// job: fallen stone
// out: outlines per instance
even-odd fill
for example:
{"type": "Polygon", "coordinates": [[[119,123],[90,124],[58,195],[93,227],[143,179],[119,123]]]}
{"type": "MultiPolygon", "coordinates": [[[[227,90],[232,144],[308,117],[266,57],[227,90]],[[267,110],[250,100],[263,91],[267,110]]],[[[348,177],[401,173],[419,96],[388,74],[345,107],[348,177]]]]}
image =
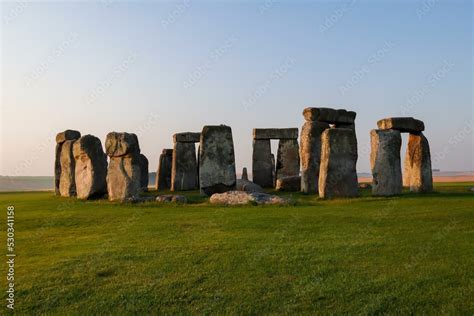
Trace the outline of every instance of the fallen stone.
{"type": "Polygon", "coordinates": [[[322,144],[319,183],[319,196],[323,198],[348,197],[354,197],[358,195],[358,182],[356,168],[357,156],[357,142],[355,132],[351,129],[331,128],[325,130],[321,137],[322,144]]]}
{"type": "Polygon", "coordinates": [[[409,183],[410,191],[415,192],[427,193],[433,191],[433,183],[431,161],[430,150],[428,141],[424,135],[421,133],[417,135],[411,133],[409,136],[405,161],[405,169],[409,183]]]}
{"type": "Polygon", "coordinates": [[[182,195],[161,195],[156,197],[156,201],[159,202],[170,202],[186,204],[188,201],[186,197],[182,195]]]}
{"type": "Polygon", "coordinates": [[[276,179],[283,177],[299,175],[300,169],[299,147],[297,139],[280,139],[279,143],[277,155],[276,170],[276,179]]]}
{"type": "Polygon", "coordinates": [[[318,193],[318,187],[321,153],[321,135],[326,129],[331,128],[329,124],[324,122],[310,121],[306,121],[301,129],[300,142],[300,151],[301,173],[301,191],[305,193],[318,193]]]}
{"type": "Polygon", "coordinates": [[[201,192],[209,196],[215,193],[220,193],[236,189],[236,173],[234,147],[231,128],[229,126],[221,125],[219,126],[204,126],[201,134],[199,168],[199,179],[201,192]]]}
{"type": "Polygon", "coordinates": [[[301,177],[299,176],[286,176],[288,177],[283,177],[276,180],[276,190],[279,191],[293,192],[297,192],[301,190],[301,177]]]}
{"type": "Polygon", "coordinates": [[[401,141],[401,136],[399,131],[395,130],[372,130],[370,134],[371,138],[371,151],[370,160],[373,179],[372,184],[372,194],[376,196],[388,196],[401,194],[402,190],[402,179],[400,155],[401,141]]]}
{"type": "Polygon", "coordinates": [[[107,135],[105,144],[106,152],[109,157],[118,157],[128,155],[137,155],[140,153],[140,149],[138,139],[136,135],[132,133],[124,133],[112,132],[107,135]]]}
{"type": "Polygon", "coordinates": [[[102,197],[107,191],[107,185],[106,181],[107,173],[107,158],[102,148],[102,145],[99,138],[91,135],[85,135],[73,143],[73,153],[75,160],[75,177],[77,197],[80,199],[88,199],[102,197]]]}
{"type": "Polygon", "coordinates": [[[415,119],[412,117],[396,117],[392,118],[387,118],[377,121],[378,128],[384,130],[388,129],[392,129],[397,130],[401,132],[415,133],[416,134],[424,131],[425,127],[423,121],[415,119]]]}
{"type": "Polygon", "coordinates": [[[160,154],[158,169],[156,175],[155,181],[155,185],[157,190],[162,190],[171,189],[172,160],[173,154],[173,149],[163,149],[161,156],[160,154]]]}
{"type": "Polygon", "coordinates": [[[245,166],[242,171],[242,174],[241,179],[243,180],[247,180],[248,182],[248,176],[247,169],[245,166]]]}
{"type": "Polygon", "coordinates": [[[75,171],[75,161],[73,153],[73,145],[76,140],[68,140],[64,142],[63,141],[62,146],[60,160],[61,168],[60,183],[59,190],[61,196],[67,197],[76,196],[75,171]]]}
{"type": "Polygon", "coordinates": [[[185,132],[181,133],[177,133],[173,135],[173,141],[176,142],[187,142],[196,143],[200,142],[200,133],[196,132],[185,132]]]}
{"type": "Polygon", "coordinates": [[[343,124],[354,124],[356,116],[356,112],[352,111],[348,111],[343,109],[338,110],[330,108],[319,108],[309,107],[304,109],[303,114],[306,121],[317,121],[324,122],[332,124],[342,123],[343,124]]]}
{"type": "Polygon", "coordinates": [[[239,191],[252,192],[250,193],[257,192],[264,192],[263,188],[260,186],[250,181],[241,179],[237,179],[236,182],[236,190],[239,191]]]}
{"type": "Polygon", "coordinates": [[[140,175],[140,187],[142,192],[144,192],[148,191],[149,175],[149,162],[145,155],[141,154],[139,155],[140,175]]]}
{"type": "Polygon", "coordinates": [[[298,137],[298,128],[257,128],[253,129],[253,136],[254,140],[261,139],[297,139],[298,137]]]}
{"type": "Polygon", "coordinates": [[[255,203],[261,205],[286,205],[290,202],[287,199],[277,196],[264,193],[251,193],[240,191],[230,191],[223,193],[217,193],[213,194],[210,198],[210,204],[233,205],[244,205],[250,203],[255,203]]]}
{"type": "Polygon", "coordinates": [[[253,140],[252,168],[252,178],[254,183],[266,188],[270,188],[274,187],[273,175],[275,167],[272,163],[271,143],[269,139],[265,139],[263,140],[253,140]]]}
{"type": "Polygon", "coordinates": [[[174,145],[174,149],[172,163],[171,186],[171,191],[179,191],[194,190],[198,189],[198,167],[196,159],[196,150],[194,142],[176,142],[174,145]]]}

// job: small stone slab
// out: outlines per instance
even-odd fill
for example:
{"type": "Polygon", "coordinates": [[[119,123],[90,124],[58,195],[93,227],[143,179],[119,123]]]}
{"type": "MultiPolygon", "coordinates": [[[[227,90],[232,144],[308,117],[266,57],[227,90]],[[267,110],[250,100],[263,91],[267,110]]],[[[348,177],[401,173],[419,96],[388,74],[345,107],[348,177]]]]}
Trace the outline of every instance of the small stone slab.
{"type": "Polygon", "coordinates": [[[425,130],[424,122],[416,119],[412,117],[395,117],[393,118],[388,118],[382,119],[377,122],[378,128],[383,130],[392,129],[397,130],[401,132],[415,133],[420,133],[425,130]]]}
{"type": "Polygon", "coordinates": [[[263,188],[260,186],[250,181],[241,179],[237,179],[236,184],[236,190],[239,191],[243,191],[252,193],[259,192],[264,192],[263,188]]]}
{"type": "Polygon", "coordinates": [[[186,197],[182,195],[161,195],[156,197],[156,201],[159,202],[170,202],[186,204],[188,201],[186,197]]]}
{"type": "Polygon", "coordinates": [[[297,139],[298,137],[298,128],[257,128],[253,129],[253,138],[254,140],[263,139],[297,139]]]}
{"type": "Polygon", "coordinates": [[[76,140],[80,138],[81,137],[81,133],[79,131],[73,130],[66,130],[62,132],[61,132],[56,135],[56,143],[59,144],[60,144],[66,141],[67,140],[76,140]]]}
{"type": "Polygon", "coordinates": [[[325,107],[319,108],[309,107],[304,109],[303,114],[306,121],[317,121],[324,122],[332,124],[338,124],[336,123],[345,124],[354,124],[357,113],[353,111],[348,111],[344,109],[323,108],[325,107]]]}
{"type": "Polygon", "coordinates": [[[176,142],[197,143],[200,142],[200,137],[201,133],[197,132],[183,132],[181,133],[177,133],[173,135],[173,140],[176,144],[176,142]]]}
{"type": "Polygon", "coordinates": [[[277,196],[264,193],[252,193],[240,191],[230,191],[223,193],[217,193],[213,194],[210,198],[210,204],[231,205],[244,205],[252,202],[261,205],[261,204],[268,205],[286,205],[290,202],[287,199],[277,196]]]}
{"type": "Polygon", "coordinates": [[[276,189],[277,191],[296,192],[300,191],[301,187],[301,177],[299,176],[286,176],[288,177],[283,177],[276,180],[276,189]]]}

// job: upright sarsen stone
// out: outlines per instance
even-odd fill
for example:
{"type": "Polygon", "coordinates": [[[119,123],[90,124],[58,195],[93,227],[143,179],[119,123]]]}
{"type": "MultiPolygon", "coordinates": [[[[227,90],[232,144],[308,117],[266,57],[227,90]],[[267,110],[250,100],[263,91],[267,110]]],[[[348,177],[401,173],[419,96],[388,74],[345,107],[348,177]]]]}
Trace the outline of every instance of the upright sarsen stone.
{"type": "Polygon", "coordinates": [[[170,189],[171,187],[172,162],[173,153],[173,149],[163,149],[163,150],[160,156],[158,169],[156,175],[155,184],[157,190],[163,190],[170,189]]]}
{"type": "Polygon", "coordinates": [[[260,185],[261,187],[270,188],[274,186],[273,174],[274,172],[274,165],[272,165],[272,161],[271,144],[269,139],[254,139],[253,142],[252,167],[252,181],[256,184],[260,185]]]}
{"type": "Polygon", "coordinates": [[[140,174],[141,172],[140,181],[140,187],[142,192],[146,192],[148,190],[149,176],[149,162],[145,155],[141,154],[139,155],[140,169],[140,174]]]}
{"type": "Polygon", "coordinates": [[[276,170],[276,179],[283,177],[294,176],[298,176],[300,171],[299,145],[297,139],[280,139],[278,149],[277,155],[276,170]]]}
{"type": "Polygon", "coordinates": [[[218,126],[204,126],[201,135],[200,145],[199,172],[199,179],[201,192],[209,196],[215,193],[219,193],[234,190],[236,185],[236,177],[235,158],[232,131],[229,126],[222,125],[218,126]]]}
{"type": "Polygon", "coordinates": [[[331,128],[325,130],[321,137],[321,157],[319,183],[319,196],[322,198],[347,197],[354,197],[358,195],[358,182],[356,168],[357,156],[357,143],[355,131],[351,129],[339,128],[331,128]]]}
{"type": "Polygon", "coordinates": [[[85,135],[73,143],[73,153],[75,160],[75,177],[77,196],[80,199],[86,199],[100,197],[107,192],[106,175],[107,177],[107,159],[102,147],[101,141],[97,137],[90,135],[85,135]]]}
{"type": "Polygon", "coordinates": [[[401,141],[401,136],[398,130],[372,130],[370,134],[371,138],[371,152],[370,159],[373,178],[372,185],[372,194],[378,196],[388,196],[401,194],[402,190],[402,179],[400,155],[401,141]]]}
{"type": "Polygon", "coordinates": [[[76,140],[67,140],[62,143],[62,147],[60,157],[60,165],[61,167],[60,172],[59,191],[61,196],[67,197],[76,196],[75,169],[75,161],[73,153],[73,145],[76,140]]]}
{"type": "Polygon", "coordinates": [[[192,142],[175,142],[174,147],[172,161],[171,190],[174,191],[195,190],[198,188],[197,177],[197,170],[196,153],[195,144],[192,142]]]}
{"type": "Polygon", "coordinates": [[[409,137],[405,161],[405,171],[407,174],[407,180],[409,183],[410,190],[414,192],[421,192],[425,193],[433,191],[433,183],[430,150],[428,141],[424,135],[420,132],[419,134],[410,134],[409,137]]]}
{"type": "Polygon", "coordinates": [[[131,133],[124,133],[110,132],[106,138],[106,150],[107,154],[110,158],[107,174],[107,187],[108,197],[110,201],[129,201],[138,199],[141,187],[141,179],[142,175],[140,165],[140,149],[137,136],[131,133]]]}
{"type": "Polygon", "coordinates": [[[55,161],[54,172],[54,178],[55,194],[60,196],[60,189],[61,167],[61,161],[60,163],[61,155],[61,150],[64,142],[68,140],[75,140],[80,139],[81,135],[79,131],[71,130],[66,130],[61,132],[56,135],[55,161]]]}
{"type": "Polygon", "coordinates": [[[318,193],[318,188],[321,154],[321,134],[331,126],[328,123],[315,121],[308,121],[304,123],[301,131],[300,140],[300,150],[301,172],[301,191],[305,193],[318,193]]]}

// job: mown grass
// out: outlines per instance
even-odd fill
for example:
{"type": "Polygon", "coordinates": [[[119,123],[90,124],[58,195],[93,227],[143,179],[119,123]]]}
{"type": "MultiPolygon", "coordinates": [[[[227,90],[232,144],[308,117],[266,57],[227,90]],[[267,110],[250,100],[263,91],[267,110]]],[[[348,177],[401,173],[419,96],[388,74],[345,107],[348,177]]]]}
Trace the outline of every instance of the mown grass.
{"type": "MultiPolygon", "coordinates": [[[[405,193],[400,197],[374,198],[365,189],[361,198],[323,201],[313,196],[291,194],[295,204],[283,207],[267,206],[222,207],[210,205],[196,192],[186,193],[193,204],[179,205],[149,203],[124,205],[103,201],[80,201],[52,196],[52,192],[0,193],[0,201],[4,211],[9,204],[15,205],[16,251],[16,293],[15,312],[19,314],[178,314],[325,314],[329,313],[388,314],[474,314],[474,278],[474,194],[468,190],[474,183],[437,185],[437,193],[424,195],[405,193]]],[[[5,285],[6,266],[2,266],[3,289],[5,285]]],[[[5,227],[6,210],[0,221],[1,228],[5,227]]],[[[5,242],[5,232],[2,228],[1,242],[5,242]]]]}

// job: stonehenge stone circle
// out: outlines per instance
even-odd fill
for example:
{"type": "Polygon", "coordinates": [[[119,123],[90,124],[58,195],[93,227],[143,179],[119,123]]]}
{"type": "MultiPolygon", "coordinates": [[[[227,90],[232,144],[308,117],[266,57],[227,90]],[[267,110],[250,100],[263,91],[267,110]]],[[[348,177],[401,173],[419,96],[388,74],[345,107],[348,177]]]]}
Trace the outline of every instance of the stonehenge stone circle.
{"type": "Polygon", "coordinates": [[[196,150],[195,143],[200,141],[200,133],[188,132],[184,132],[182,133],[177,133],[173,135],[174,146],[172,162],[171,181],[171,190],[175,191],[194,190],[198,188],[198,164],[196,156],[196,150]]]}
{"type": "Polygon", "coordinates": [[[76,140],[66,140],[62,145],[60,157],[61,173],[60,177],[59,186],[60,195],[66,197],[76,196],[75,171],[75,161],[73,153],[73,145],[76,140]]]}
{"type": "Polygon", "coordinates": [[[301,129],[300,142],[301,175],[301,191],[305,193],[309,193],[318,194],[318,186],[320,165],[321,147],[321,134],[327,129],[331,127],[327,122],[310,121],[306,121],[301,129]]]}
{"type": "Polygon", "coordinates": [[[75,160],[75,177],[77,197],[80,199],[88,199],[102,197],[107,191],[107,184],[106,180],[107,174],[107,158],[102,148],[102,145],[100,139],[91,135],[86,135],[79,138],[73,145],[73,153],[75,160]]]}
{"type": "Polygon", "coordinates": [[[271,143],[269,139],[259,140],[254,138],[253,142],[252,169],[252,178],[253,182],[261,186],[261,187],[270,188],[274,186],[274,171],[275,167],[272,163],[271,143]]]}
{"type": "Polygon", "coordinates": [[[278,149],[277,155],[276,170],[276,180],[283,177],[294,176],[298,176],[300,171],[300,167],[299,146],[297,139],[280,139],[278,149]]]}
{"type": "Polygon", "coordinates": [[[204,126],[201,134],[199,160],[199,179],[201,192],[209,196],[215,193],[219,193],[234,190],[236,186],[236,173],[234,147],[231,127],[224,125],[217,126],[204,126]]]}
{"type": "Polygon", "coordinates": [[[392,118],[387,118],[377,121],[378,128],[383,130],[388,129],[393,129],[398,130],[401,132],[415,133],[416,134],[421,132],[425,130],[424,122],[418,120],[411,117],[396,117],[392,118]]]}
{"type": "Polygon", "coordinates": [[[196,150],[194,142],[176,142],[174,145],[172,161],[171,190],[172,191],[194,190],[198,188],[198,167],[196,159],[196,150]]]}
{"type": "Polygon", "coordinates": [[[139,155],[140,169],[141,174],[140,179],[140,187],[142,192],[144,192],[148,191],[149,175],[149,162],[145,155],[141,154],[139,155]]]}
{"type": "Polygon", "coordinates": [[[371,151],[370,160],[373,179],[372,184],[372,194],[376,196],[388,196],[401,194],[402,190],[402,178],[400,154],[401,142],[401,136],[400,131],[390,129],[386,130],[377,130],[373,129],[370,134],[371,138],[371,151]]]}
{"type": "Polygon", "coordinates": [[[56,195],[60,195],[60,188],[61,168],[61,150],[64,142],[68,140],[75,140],[80,139],[81,135],[79,131],[71,130],[66,130],[61,132],[56,135],[56,139],[55,160],[54,174],[55,192],[56,195]]]}
{"type": "Polygon", "coordinates": [[[163,190],[170,189],[171,187],[172,160],[173,154],[173,149],[163,149],[159,159],[159,163],[157,173],[156,172],[155,185],[157,190],[163,190]]]}
{"type": "Polygon", "coordinates": [[[356,169],[357,155],[357,143],[355,131],[351,129],[341,128],[331,128],[325,130],[321,137],[321,159],[319,181],[319,196],[323,198],[348,197],[354,197],[358,195],[358,181],[356,169]]]}
{"type": "Polygon", "coordinates": [[[433,183],[430,150],[428,141],[421,131],[418,135],[414,134],[410,134],[409,137],[405,161],[405,172],[407,172],[407,178],[409,183],[410,191],[415,192],[427,193],[433,191],[433,183]]]}
{"type": "Polygon", "coordinates": [[[110,159],[107,174],[107,187],[108,197],[110,201],[132,201],[138,199],[141,187],[140,149],[137,136],[131,133],[124,133],[110,132],[106,138],[106,152],[110,159]]]}

